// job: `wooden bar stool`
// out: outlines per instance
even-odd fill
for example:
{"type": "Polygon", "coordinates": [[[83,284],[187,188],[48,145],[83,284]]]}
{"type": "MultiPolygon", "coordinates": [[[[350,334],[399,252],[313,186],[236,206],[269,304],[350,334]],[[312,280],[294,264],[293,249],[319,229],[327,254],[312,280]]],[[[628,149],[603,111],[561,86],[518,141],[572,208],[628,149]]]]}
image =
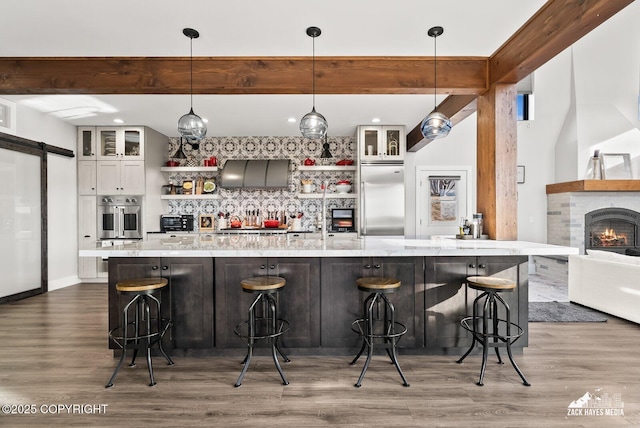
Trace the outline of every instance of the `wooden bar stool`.
{"type": "Polygon", "coordinates": [[[272,356],[276,367],[282,379],[284,385],[290,384],[285,377],[277,357],[278,352],[286,363],[289,359],[280,348],[278,342],[279,337],[289,329],[288,321],[278,318],[277,292],[286,285],[286,281],[283,277],[269,276],[262,276],[242,280],[241,285],[244,292],[256,294],[256,296],[248,310],[248,320],[237,325],[234,329],[234,333],[247,342],[247,353],[243,361],[243,368],[235,386],[240,387],[251,362],[255,342],[262,339],[270,340],[272,356]],[[257,312],[260,305],[261,313],[257,312]]]}
{"type": "Polygon", "coordinates": [[[175,364],[163,349],[162,340],[165,333],[171,325],[171,321],[162,319],[161,303],[153,294],[167,285],[168,281],[164,278],[143,278],[119,282],[115,285],[119,295],[132,296],[131,300],[125,306],[122,313],[122,324],[109,331],[109,336],[114,343],[122,349],[120,359],[106,387],[112,386],[121,367],[128,349],[133,349],[133,356],[129,367],[135,367],[135,361],[139,349],[145,349],[150,381],[149,387],[156,384],[154,378],[151,357],[151,348],[156,342],[161,353],[170,365],[175,364]],[[155,319],[152,320],[151,305],[153,303],[155,319]],[[134,318],[130,322],[130,316],[134,318]]]}
{"type": "Polygon", "coordinates": [[[350,364],[354,365],[362,354],[367,350],[367,358],[355,387],[360,387],[371,360],[374,348],[374,343],[378,338],[378,342],[383,341],[378,346],[385,348],[388,355],[401,377],[405,387],[410,386],[401,369],[397,359],[396,347],[397,341],[408,331],[405,326],[395,320],[395,308],[386,295],[392,293],[401,286],[401,282],[395,278],[373,277],[358,278],[356,282],[359,290],[370,293],[363,302],[363,316],[352,323],[352,330],[362,336],[362,345],[358,353],[350,364]],[[383,317],[380,317],[379,303],[383,303],[383,317]]]}
{"type": "Polygon", "coordinates": [[[499,364],[503,364],[498,347],[506,347],[509,358],[514,368],[522,380],[525,386],[531,386],[513,359],[511,345],[523,334],[523,330],[518,324],[511,322],[509,306],[498,293],[513,291],[517,285],[512,281],[504,278],[477,276],[473,276],[466,279],[469,287],[483,292],[473,301],[473,315],[461,319],[461,326],[472,333],[472,343],[467,352],[456,362],[461,363],[471,352],[477,342],[483,347],[483,354],[481,370],[478,385],[483,387],[483,380],[486,368],[489,347],[494,347],[499,364]],[[503,306],[506,315],[504,319],[499,319],[498,308],[498,302],[503,306]],[[477,312],[482,304],[482,314],[477,312]]]}

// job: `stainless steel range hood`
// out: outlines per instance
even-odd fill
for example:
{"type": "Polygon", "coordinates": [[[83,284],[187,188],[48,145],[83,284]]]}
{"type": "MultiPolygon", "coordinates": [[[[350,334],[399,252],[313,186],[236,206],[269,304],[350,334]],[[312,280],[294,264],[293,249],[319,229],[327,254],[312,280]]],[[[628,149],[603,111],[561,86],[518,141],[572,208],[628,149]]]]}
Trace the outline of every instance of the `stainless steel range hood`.
{"type": "Polygon", "coordinates": [[[220,183],[221,187],[226,188],[278,188],[287,187],[290,161],[285,160],[264,159],[266,160],[229,160],[225,162],[220,183]]]}

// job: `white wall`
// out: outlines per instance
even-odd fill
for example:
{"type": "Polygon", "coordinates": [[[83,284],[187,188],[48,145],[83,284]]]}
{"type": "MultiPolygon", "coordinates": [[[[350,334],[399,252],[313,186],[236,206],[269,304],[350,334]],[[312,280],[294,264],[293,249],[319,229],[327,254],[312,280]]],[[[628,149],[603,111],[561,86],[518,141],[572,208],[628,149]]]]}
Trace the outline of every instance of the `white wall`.
{"type": "MultiPolygon", "coordinates": [[[[50,291],[79,282],[77,275],[77,193],[76,158],[69,158],[58,155],[51,154],[47,155],[48,171],[48,283],[50,291]]],[[[16,131],[17,136],[61,147],[76,152],[76,127],[68,124],[58,119],[24,106],[18,105],[16,131]]]]}

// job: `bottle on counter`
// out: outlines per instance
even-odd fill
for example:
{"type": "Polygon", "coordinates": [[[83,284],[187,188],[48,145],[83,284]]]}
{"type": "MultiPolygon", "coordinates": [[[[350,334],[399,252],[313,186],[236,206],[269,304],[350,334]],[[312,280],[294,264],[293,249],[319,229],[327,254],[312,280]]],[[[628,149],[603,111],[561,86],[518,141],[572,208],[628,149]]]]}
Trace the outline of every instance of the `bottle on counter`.
{"type": "Polygon", "coordinates": [[[473,235],[474,239],[480,239],[483,233],[483,215],[480,213],[474,213],[472,222],[473,228],[473,235]]]}

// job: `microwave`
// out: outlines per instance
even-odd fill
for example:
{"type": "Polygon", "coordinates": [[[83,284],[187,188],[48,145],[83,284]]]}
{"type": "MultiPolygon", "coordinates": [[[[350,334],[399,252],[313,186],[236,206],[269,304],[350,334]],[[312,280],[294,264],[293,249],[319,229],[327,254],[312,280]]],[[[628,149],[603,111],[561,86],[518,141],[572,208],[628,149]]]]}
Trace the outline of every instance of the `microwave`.
{"type": "Polygon", "coordinates": [[[161,232],[194,231],[194,219],[193,215],[162,215],[160,221],[160,228],[161,232]]]}
{"type": "Polygon", "coordinates": [[[354,208],[338,208],[336,209],[332,209],[331,214],[331,232],[355,232],[354,208]]]}

